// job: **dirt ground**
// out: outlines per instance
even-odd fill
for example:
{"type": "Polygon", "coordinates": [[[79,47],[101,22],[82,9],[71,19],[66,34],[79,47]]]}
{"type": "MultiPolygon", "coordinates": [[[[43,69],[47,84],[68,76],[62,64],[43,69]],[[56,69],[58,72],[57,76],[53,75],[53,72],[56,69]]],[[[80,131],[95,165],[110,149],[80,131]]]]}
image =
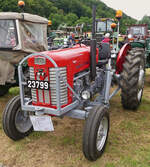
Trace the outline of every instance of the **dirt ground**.
{"type": "MultiPolygon", "coordinates": [[[[0,122],[0,167],[3,165],[7,167],[149,167],[150,165],[150,75],[147,73],[143,99],[141,105],[136,112],[124,110],[121,105],[120,96],[119,94],[114,97],[111,101],[110,110],[110,121],[111,119],[110,131],[108,141],[105,152],[100,159],[95,162],[90,162],[84,158],[82,151],[82,133],[84,124],[84,120],[79,120],[68,118],[61,119],[57,118],[53,118],[53,120],[55,131],[53,132],[34,132],[26,138],[20,141],[15,142],[9,139],[4,133],[2,127],[2,123],[0,122]]],[[[0,98],[0,121],[2,116],[2,112],[6,104],[10,98],[14,96],[13,94],[8,94],[5,96],[0,98]]]]}

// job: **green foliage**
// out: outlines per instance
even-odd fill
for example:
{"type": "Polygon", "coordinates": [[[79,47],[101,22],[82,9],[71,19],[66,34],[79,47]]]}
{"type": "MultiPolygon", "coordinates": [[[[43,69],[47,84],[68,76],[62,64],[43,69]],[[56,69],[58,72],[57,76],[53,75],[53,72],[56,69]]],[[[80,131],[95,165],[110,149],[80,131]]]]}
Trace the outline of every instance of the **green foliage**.
{"type": "Polygon", "coordinates": [[[40,13],[40,15],[48,18],[52,11],[53,11],[52,6],[53,8],[53,4],[47,0],[35,0],[37,1],[33,0],[26,0],[26,5],[25,9],[30,12],[36,14],[40,13]]]}
{"type": "Polygon", "coordinates": [[[18,8],[16,0],[4,0],[6,1],[0,0],[0,7],[1,11],[5,11],[3,12],[9,11],[13,11],[18,12],[19,10],[19,8],[18,8]]]}
{"type": "Polygon", "coordinates": [[[64,22],[65,22],[65,19],[63,14],[59,13],[52,13],[49,18],[51,21],[52,19],[52,27],[53,29],[57,29],[58,26],[64,22]]]}
{"type": "MultiPolygon", "coordinates": [[[[115,10],[112,9],[107,6],[102,2],[99,0],[24,0],[26,5],[23,12],[27,12],[40,15],[49,19],[52,20],[52,29],[58,29],[56,28],[60,25],[59,24],[65,23],[70,26],[72,26],[78,23],[85,23],[86,27],[85,26],[84,31],[89,30],[90,27],[88,26],[89,22],[91,25],[92,19],[92,5],[96,3],[97,9],[97,18],[114,18],[115,14],[115,10]]],[[[17,0],[0,0],[0,11],[6,11],[21,12],[21,8],[20,10],[17,5],[17,0]]],[[[133,19],[124,14],[123,18],[121,21],[121,31],[124,32],[126,31],[126,27],[125,24],[131,24],[136,22],[137,21],[133,19]]],[[[144,18],[144,22],[146,20],[147,22],[147,18],[144,18]]]]}
{"type": "Polygon", "coordinates": [[[127,16],[126,18],[124,15],[120,23],[121,25],[121,31],[122,33],[126,33],[127,27],[130,25],[136,24],[136,20],[132,19],[127,16]]]}
{"type": "Polygon", "coordinates": [[[150,29],[150,16],[145,15],[142,19],[143,20],[139,21],[139,24],[148,24],[148,28],[150,29]]]}
{"type": "Polygon", "coordinates": [[[69,26],[74,25],[74,24],[78,19],[77,15],[73,13],[68,13],[65,17],[65,21],[66,19],[67,23],[69,26]]]}
{"type": "Polygon", "coordinates": [[[83,24],[84,22],[84,26],[83,30],[84,32],[92,30],[91,29],[92,19],[88,17],[79,17],[81,18],[77,20],[76,23],[77,24],[83,24]]]}

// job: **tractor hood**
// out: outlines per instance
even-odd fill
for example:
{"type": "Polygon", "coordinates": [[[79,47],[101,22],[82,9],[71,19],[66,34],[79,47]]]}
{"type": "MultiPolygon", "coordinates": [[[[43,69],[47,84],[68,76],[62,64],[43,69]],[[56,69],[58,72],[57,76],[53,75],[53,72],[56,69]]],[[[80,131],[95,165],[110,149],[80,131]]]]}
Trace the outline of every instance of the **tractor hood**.
{"type": "MultiPolygon", "coordinates": [[[[49,51],[43,52],[41,53],[45,54],[50,57],[55,61],[59,68],[60,67],[66,67],[72,71],[73,73],[77,73],[81,71],[90,67],[90,47],[88,47],[84,45],[77,45],[72,48],[62,49],[53,51],[49,51]]],[[[35,67],[40,65],[34,64],[34,58],[36,57],[32,57],[28,59],[28,64],[29,66],[33,66],[35,67]]],[[[47,60],[46,65],[46,66],[50,67],[54,67],[53,66],[51,62],[47,60]]],[[[98,49],[97,52],[96,61],[98,61],[98,49]]],[[[43,65],[40,66],[43,67],[43,65]]]]}

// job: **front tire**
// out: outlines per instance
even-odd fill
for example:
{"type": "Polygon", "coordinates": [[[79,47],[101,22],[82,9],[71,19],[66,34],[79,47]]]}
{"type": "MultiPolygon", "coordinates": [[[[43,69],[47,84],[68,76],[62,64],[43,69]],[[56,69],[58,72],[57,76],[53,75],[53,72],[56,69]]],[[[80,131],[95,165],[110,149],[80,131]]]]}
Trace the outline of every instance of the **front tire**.
{"type": "Polygon", "coordinates": [[[143,93],[144,84],[145,74],[145,63],[144,50],[140,48],[133,48],[128,54],[125,58],[125,61],[123,65],[123,71],[121,74],[121,85],[122,89],[121,94],[121,100],[123,107],[123,108],[131,110],[136,110],[138,107],[140,105],[143,93]]]}
{"type": "Polygon", "coordinates": [[[99,106],[94,107],[92,111],[90,112],[86,121],[85,124],[83,135],[83,152],[85,156],[88,160],[93,161],[97,160],[102,154],[104,151],[106,144],[108,136],[109,128],[109,114],[106,107],[98,105],[99,106]]]}
{"type": "Polygon", "coordinates": [[[23,138],[27,136],[31,133],[33,129],[32,124],[29,117],[28,112],[22,111],[21,108],[20,96],[17,96],[10,100],[6,106],[6,107],[3,112],[3,119],[2,117],[3,128],[6,135],[13,140],[15,140],[15,141],[23,138]]]}

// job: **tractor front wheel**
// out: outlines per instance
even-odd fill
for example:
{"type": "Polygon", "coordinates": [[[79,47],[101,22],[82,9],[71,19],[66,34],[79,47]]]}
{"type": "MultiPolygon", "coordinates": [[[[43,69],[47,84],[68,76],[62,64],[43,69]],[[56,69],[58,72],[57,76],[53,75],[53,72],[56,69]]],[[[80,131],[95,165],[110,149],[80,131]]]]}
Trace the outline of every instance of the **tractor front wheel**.
{"type": "Polygon", "coordinates": [[[121,100],[122,104],[125,109],[134,110],[136,110],[141,102],[142,97],[143,93],[144,84],[145,74],[145,61],[144,50],[140,48],[133,48],[128,54],[125,59],[125,61],[123,65],[123,70],[121,74],[121,88],[122,86],[121,95],[121,100]]]}
{"type": "Polygon", "coordinates": [[[109,128],[109,114],[106,107],[99,105],[95,107],[94,107],[92,111],[90,112],[86,121],[85,124],[83,135],[83,152],[85,156],[88,160],[93,161],[97,160],[102,154],[104,151],[106,144],[108,136],[109,128]]]}
{"type": "Polygon", "coordinates": [[[21,109],[21,105],[20,98],[21,97],[17,96],[15,97],[9,101],[5,108],[3,112],[3,119],[2,117],[3,128],[6,135],[13,140],[18,140],[23,138],[31,133],[33,129],[32,126],[32,124],[30,120],[28,112],[22,111],[21,109]]]}

